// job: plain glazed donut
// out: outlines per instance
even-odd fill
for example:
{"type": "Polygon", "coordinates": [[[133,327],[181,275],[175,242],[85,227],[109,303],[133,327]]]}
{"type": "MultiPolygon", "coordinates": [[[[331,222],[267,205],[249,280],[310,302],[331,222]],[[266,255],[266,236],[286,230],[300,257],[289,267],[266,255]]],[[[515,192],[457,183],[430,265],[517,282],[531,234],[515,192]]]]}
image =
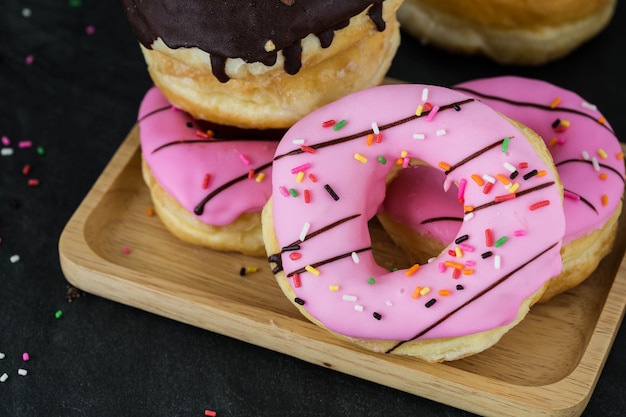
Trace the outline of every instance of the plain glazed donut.
{"type": "Polygon", "coordinates": [[[469,54],[482,54],[501,64],[534,65],[543,64],[565,56],[596,35],[606,27],[612,18],[617,2],[616,0],[598,0],[594,1],[574,0],[545,1],[541,0],[514,1],[510,0],[448,0],[444,1],[430,0],[405,0],[398,12],[398,18],[404,30],[422,41],[453,52],[469,54]]]}
{"type": "Polygon", "coordinates": [[[390,66],[400,41],[399,27],[395,13],[403,0],[316,0],[312,1],[270,0],[255,2],[238,0],[209,2],[194,0],[155,0],[151,1],[123,0],[126,14],[140,44],[151,77],[171,103],[200,119],[245,128],[287,128],[307,113],[348,93],[380,84],[390,66]]]}
{"type": "Polygon", "coordinates": [[[546,282],[561,271],[560,247],[564,231],[561,186],[545,146],[535,133],[511,121],[473,98],[443,87],[419,85],[392,85],[376,87],[349,95],[308,115],[289,129],[278,146],[273,165],[272,197],[263,210],[263,232],[270,264],[283,292],[306,317],[333,333],[374,351],[416,356],[428,361],[453,360],[479,352],[495,344],[503,334],[524,318],[531,304],[542,294],[546,282]],[[442,169],[446,175],[443,186],[462,184],[466,214],[457,238],[448,248],[456,255],[444,252],[431,263],[390,272],[375,263],[368,224],[384,201],[386,182],[396,169],[419,162],[442,169]],[[476,176],[502,177],[508,163],[518,167],[519,178],[495,185],[488,195],[473,182],[476,176]]]}
{"type": "MultiPolygon", "coordinates": [[[[611,251],[617,228],[618,218],[621,212],[624,187],[624,164],[621,146],[610,125],[596,107],[575,93],[543,81],[512,76],[474,80],[452,87],[477,99],[536,131],[544,140],[552,155],[565,190],[564,206],[566,227],[562,250],[563,271],[552,280],[539,302],[544,302],[582,282],[596,269],[600,261],[611,251]]],[[[416,170],[404,170],[389,187],[380,220],[394,241],[409,253],[410,258],[418,260],[435,254],[454,238],[460,226],[463,214],[452,191],[447,193],[424,182],[432,182],[432,176],[442,178],[440,173],[431,168],[420,167],[416,170]],[[426,198],[437,203],[413,209],[414,205],[426,198]]]]}
{"type": "Polygon", "coordinates": [[[273,155],[280,136],[254,140],[234,139],[223,139],[219,129],[208,133],[205,123],[172,106],[157,88],[153,87],[146,94],[140,106],[138,118],[142,156],[142,171],[144,180],[149,187],[156,213],[170,232],[185,242],[224,251],[235,251],[258,256],[265,254],[261,228],[261,211],[271,194],[271,168],[273,155]]]}

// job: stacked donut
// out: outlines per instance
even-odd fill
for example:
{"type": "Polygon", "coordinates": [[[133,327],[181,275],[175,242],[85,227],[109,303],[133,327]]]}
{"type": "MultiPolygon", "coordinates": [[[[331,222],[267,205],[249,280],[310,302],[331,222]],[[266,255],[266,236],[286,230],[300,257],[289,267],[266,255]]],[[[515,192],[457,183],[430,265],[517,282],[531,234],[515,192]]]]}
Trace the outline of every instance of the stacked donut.
{"type": "Polygon", "coordinates": [[[231,250],[253,255],[265,254],[260,225],[260,211],[270,194],[272,154],[283,131],[305,114],[348,93],[379,84],[383,79],[399,44],[399,27],[395,14],[402,0],[377,0],[296,2],[289,0],[254,2],[239,0],[207,3],[200,0],[177,1],[171,0],[149,1],[123,0],[126,14],[139,42],[155,87],[147,93],[140,107],[138,121],[142,154],[142,170],[158,215],[169,230],[184,241],[220,250],[231,250]]]}
{"type": "Polygon", "coordinates": [[[529,65],[539,65],[565,56],[601,32],[611,20],[617,4],[617,0],[598,0],[594,1],[574,0],[545,1],[539,0],[518,1],[506,0],[477,0],[473,1],[455,0],[440,1],[434,0],[406,0],[399,11],[398,18],[406,32],[426,43],[454,52],[469,54],[482,54],[497,62],[504,64],[529,65]]]}

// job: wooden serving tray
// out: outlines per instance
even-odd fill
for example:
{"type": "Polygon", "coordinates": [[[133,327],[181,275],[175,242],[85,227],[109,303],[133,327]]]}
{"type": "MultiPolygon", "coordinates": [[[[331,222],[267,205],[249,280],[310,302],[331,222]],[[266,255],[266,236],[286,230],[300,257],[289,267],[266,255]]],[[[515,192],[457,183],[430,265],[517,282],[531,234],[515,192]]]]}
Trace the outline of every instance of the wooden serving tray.
{"type": "MultiPolygon", "coordinates": [[[[61,265],[68,280],[82,290],[122,303],[302,359],[306,361],[479,414],[503,416],[574,416],[582,413],[592,393],[624,314],[626,299],[626,265],[622,260],[626,246],[626,221],[621,222],[615,249],[583,284],[545,304],[535,306],[524,321],[504,336],[500,342],[484,352],[462,360],[440,364],[429,364],[413,358],[373,353],[338,339],[305,319],[281,292],[265,259],[212,251],[183,243],[168,233],[157,216],[151,217],[145,211],[152,203],[141,176],[138,130],[135,126],[68,223],[61,236],[59,246],[61,265]],[[258,267],[258,272],[240,276],[241,267],[258,267]]],[[[375,255],[382,266],[409,266],[379,226],[374,222],[371,227],[375,255]]]]}

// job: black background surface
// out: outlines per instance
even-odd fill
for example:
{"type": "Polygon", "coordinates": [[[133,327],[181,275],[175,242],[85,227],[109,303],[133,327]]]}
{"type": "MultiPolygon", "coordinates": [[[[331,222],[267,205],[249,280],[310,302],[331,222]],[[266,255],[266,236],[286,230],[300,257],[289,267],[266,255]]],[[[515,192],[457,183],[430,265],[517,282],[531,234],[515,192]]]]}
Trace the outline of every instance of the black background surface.
{"type": "MultiPolygon", "coordinates": [[[[88,294],[70,303],[65,300],[67,282],[60,268],[57,244],[63,228],[134,123],[141,98],[151,84],[141,53],[118,1],[86,0],[33,1],[1,0],[0,5],[0,135],[11,139],[14,155],[0,157],[0,350],[6,357],[0,360],[0,375],[6,371],[10,378],[0,385],[0,416],[202,416],[206,408],[216,410],[218,416],[405,416],[422,415],[465,416],[469,413],[320,367],[293,358],[88,294]],[[33,148],[19,149],[17,143],[32,140],[33,148]],[[39,187],[28,187],[28,178],[40,179],[39,187]],[[20,171],[25,164],[32,165],[27,177],[20,171]],[[17,368],[28,369],[28,376],[18,376],[17,368]],[[22,352],[30,353],[30,362],[22,362],[22,352]],[[90,24],[96,29],[91,36],[85,32],[90,24]],[[14,253],[21,257],[15,264],[9,260],[14,253]],[[31,65],[24,63],[29,54],[35,59],[31,65]],[[60,320],[53,316],[57,310],[64,311],[60,320]],[[22,12],[26,8],[32,12],[26,18],[22,12]]],[[[449,85],[479,77],[513,73],[543,79],[573,90],[600,107],[620,138],[626,138],[626,62],[626,7],[620,4],[611,25],[600,35],[564,59],[536,68],[503,67],[479,57],[460,57],[432,49],[405,35],[389,76],[413,82],[449,85]]],[[[626,367],[626,332],[621,328],[584,415],[608,417],[626,415],[625,387],[626,367]]]]}

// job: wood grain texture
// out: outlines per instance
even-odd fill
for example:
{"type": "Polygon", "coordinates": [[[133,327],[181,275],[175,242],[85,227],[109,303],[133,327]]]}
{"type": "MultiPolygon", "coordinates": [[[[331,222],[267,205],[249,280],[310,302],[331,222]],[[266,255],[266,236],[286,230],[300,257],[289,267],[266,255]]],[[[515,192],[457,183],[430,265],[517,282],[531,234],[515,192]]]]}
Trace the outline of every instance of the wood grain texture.
{"type": "MultiPolygon", "coordinates": [[[[574,416],[582,413],[592,393],[624,314],[626,301],[626,263],[622,263],[626,242],[626,222],[621,219],[615,249],[584,283],[544,304],[534,306],[526,319],[489,350],[465,359],[441,364],[429,364],[412,358],[368,352],[334,337],[302,317],[281,292],[264,258],[217,252],[183,243],[168,233],[158,218],[146,215],[151,203],[148,190],[141,177],[138,130],[135,126],[67,224],[59,241],[60,262],[66,278],[75,286],[87,292],[301,359],[322,366],[483,415],[506,416],[574,416]],[[259,272],[240,276],[240,268],[256,266],[259,272]]],[[[407,267],[408,263],[375,221],[371,223],[375,258],[384,267],[407,267]]]]}

